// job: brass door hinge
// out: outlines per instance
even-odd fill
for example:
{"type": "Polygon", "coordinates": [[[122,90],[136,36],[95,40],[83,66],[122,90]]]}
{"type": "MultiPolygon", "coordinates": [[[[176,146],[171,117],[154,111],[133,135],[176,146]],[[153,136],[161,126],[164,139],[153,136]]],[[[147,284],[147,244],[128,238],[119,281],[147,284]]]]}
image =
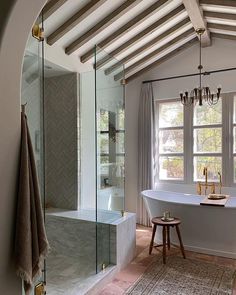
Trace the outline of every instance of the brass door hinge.
{"type": "Polygon", "coordinates": [[[38,283],[35,287],[35,295],[44,295],[46,294],[46,290],[45,285],[43,282],[38,283]]]}
{"type": "Polygon", "coordinates": [[[44,39],[43,35],[44,31],[43,30],[38,24],[35,24],[32,29],[32,36],[38,40],[39,41],[43,41],[44,39]]]}

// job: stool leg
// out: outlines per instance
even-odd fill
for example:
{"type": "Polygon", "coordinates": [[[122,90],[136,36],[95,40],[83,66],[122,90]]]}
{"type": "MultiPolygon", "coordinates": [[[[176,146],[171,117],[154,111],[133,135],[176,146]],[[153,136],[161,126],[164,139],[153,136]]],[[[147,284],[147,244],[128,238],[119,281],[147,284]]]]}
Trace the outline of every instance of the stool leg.
{"type": "Polygon", "coordinates": [[[162,232],[163,238],[163,263],[166,264],[166,226],[163,226],[163,234],[162,232]]]}
{"type": "Polygon", "coordinates": [[[184,249],[181,237],[180,231],[178,225],[176,225],[176,230],[179,240],[180,244],[180,248],[184,259],[186,258],[184,249]]]}
{"type": "Polygon", "coordinates": [[[167,226],[167,238],[168,250],[170,250],[170,228],[171,227],[167,226]]]}
{"type": "Polygon", "coordinates": [[[149,249],[149,255],[151,255],[154,242],[155,232],[156,234],[156,229],[157,225],[155,224],[154,223],[152,234],[152,236],[149,249]]]}

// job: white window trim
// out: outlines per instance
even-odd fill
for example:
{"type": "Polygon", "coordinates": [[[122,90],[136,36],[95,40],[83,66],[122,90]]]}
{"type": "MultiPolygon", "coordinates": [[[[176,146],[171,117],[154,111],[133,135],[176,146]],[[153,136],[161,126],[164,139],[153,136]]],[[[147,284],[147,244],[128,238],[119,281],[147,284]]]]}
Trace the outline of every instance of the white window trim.
{"type": "Polygon", "coordinates": [[[156,176],[158,183],[179,183],[184,184],[186,183],[185,158],[185,145],[183,148],[183,152],[181,153],[159,153],[159,131],[162,130],[183,130],[183,131],[185,135],[184,126],[185,118],[183,118],[183,126],[167,127],[163,127],[159,128],[159,105],[161,103],[168,103],[175,102],[178,100],[176,99],[170,99],[166,100],[156,100],[155,109],[155,110],[158,115],[156,117],[155,115],[156,121],[156,133],[157,153],[157,166],[156,164],[157,169],[156,176]],[[159,176],[159,157],[163,157],[161,156],[167,156],[165,157],[172,156],[179,156],[183,157],[184,172],[184,176],[183,180],[179,179],[160,179],[159,176]]]}
{"type": "MultiPolygon", "coordinates": [[[[195,184],[198,182],[194,180],[194,163],[193,165],[194,156],[220,156],[222,159],[222,178],[223,186],[234,187],[236,186],[236,180],[234,183],[234,156],[236,159],[236,152],[233,151],[233,128],[236,127],[236,123],[233,122],[234,102],[234,96],[236,96],[236,92],[232,92],[228,93],[222,94],[222,124],[215,124],[207,125],[193,126],[193,106],[184,107],[184,120],[183,124],[184,138],[184,153],[161,153],[160,156],[184,156],[184,180],[170,180],[172,179],[165,180],[159,179],[159,172],[160,171],[156,171],[156,178],[158,183],[189,184],[195,184]],[[221,153],[194,153],[193,141],[194,129],[207,128],[215,128],[219,127],[222,128],[222,149],[221,153]]],[[[159,105],[161,103],[174,102],[178,101],[181,103],[178,99],[164,99],[160,100],[155,100],[155,109],[157,113],[156,120],[156,137],[157,147],[156,145],[158,155],[157,159],[158,163],[157,168],[159,170],[159,141],[158,130],[169,130],[182,129],[182,127],[164,127],[159,129],[158,123],[159,105]]]]}

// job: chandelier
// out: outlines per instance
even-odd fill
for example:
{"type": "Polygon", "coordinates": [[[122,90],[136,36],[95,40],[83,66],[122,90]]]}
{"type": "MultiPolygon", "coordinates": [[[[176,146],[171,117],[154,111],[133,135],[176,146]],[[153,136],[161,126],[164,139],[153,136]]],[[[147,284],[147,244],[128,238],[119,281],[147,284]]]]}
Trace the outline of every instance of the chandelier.
{"type": "Polygon", "coordinates": [[[209,86],[203,87],[202,84],[202,76],[204,73],[202,72],[203,68],[202,63],[202,46],[201,39],[202,35],[205,31],[205,29],[201,28],[196,30],[196,32],[199,36],[200,44],[199,58],[200,62],[198,67],[199,73],[199,79],[200,79],[199,83],[199,87],[193,88],[190,92],[186,90],[186,91],[180,93],[180,99],[183,105],[187,106],[199,103],[199,107],[203,105],[203,101],[206,101],[210,106],[215,105],[219,101],[221,90],[221,86],[217,86],[217,92],[215,93],[211,91],[209,86]]]}

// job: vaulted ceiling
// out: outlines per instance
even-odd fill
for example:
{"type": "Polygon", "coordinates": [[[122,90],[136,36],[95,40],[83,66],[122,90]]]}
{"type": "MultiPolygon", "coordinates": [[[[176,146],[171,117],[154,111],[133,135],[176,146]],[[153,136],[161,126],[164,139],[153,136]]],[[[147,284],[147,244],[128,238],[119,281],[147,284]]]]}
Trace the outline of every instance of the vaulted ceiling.
{"type": "Polygon", "coordinates": [[[197,42],[198,40],[195,30],[199,28],[205,28],[205,32],[202,38],[202,46],[210,46],[212,37],[236,40],[236,0],[186,0],[64,0],[50,0],[44,8],[44,21],[46,41],[50,46],[61,46],[67,55],[76,55],[82,63],[94,63],[94,46],[96,45],[109,54],[98,53],[96,63],[97,68],[104,69],[107,75],[114,75],[114,80],[121,80],[124,74],[127,82],[133,80],[152,68],[161,64],[197,42]],[[121,63],[125,64],[125,71],[122,70],[121,63]]]}

